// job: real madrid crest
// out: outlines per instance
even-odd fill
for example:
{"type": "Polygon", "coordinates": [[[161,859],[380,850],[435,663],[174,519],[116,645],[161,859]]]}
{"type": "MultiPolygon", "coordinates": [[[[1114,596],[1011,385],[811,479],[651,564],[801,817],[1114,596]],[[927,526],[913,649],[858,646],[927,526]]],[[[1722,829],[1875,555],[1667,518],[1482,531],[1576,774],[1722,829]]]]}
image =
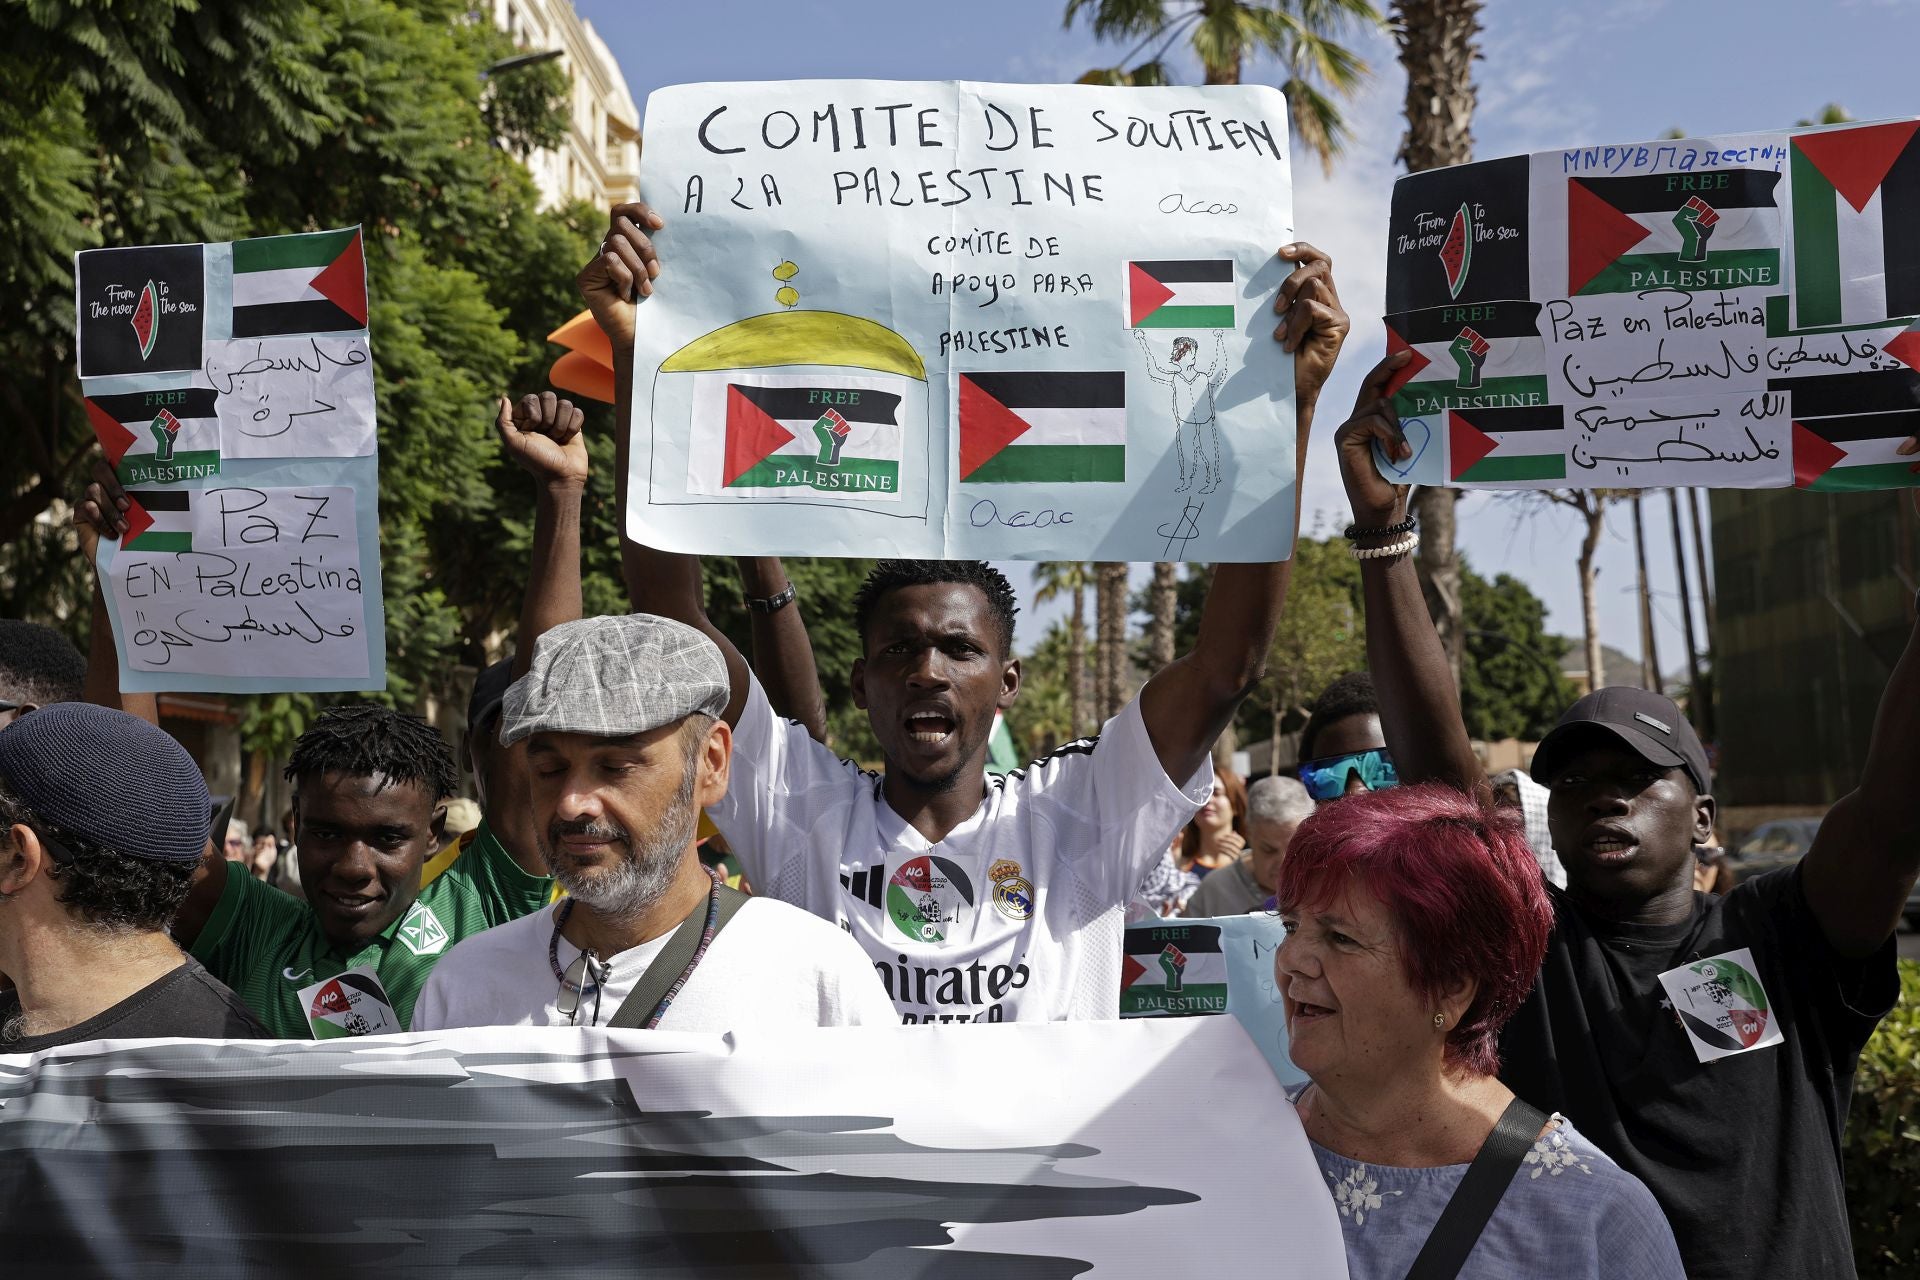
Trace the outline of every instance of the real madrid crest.
{"type": "Polygon", "coordinates": [[[1032,917],[1034,906],[1033,885],[1023,877],[1019,863],[1008,859],[998,859],[989,867],[988,875],[993,884],[992,898],[995,909],[1007,918],[1017,921],[1026,921],[1032,917]]]}

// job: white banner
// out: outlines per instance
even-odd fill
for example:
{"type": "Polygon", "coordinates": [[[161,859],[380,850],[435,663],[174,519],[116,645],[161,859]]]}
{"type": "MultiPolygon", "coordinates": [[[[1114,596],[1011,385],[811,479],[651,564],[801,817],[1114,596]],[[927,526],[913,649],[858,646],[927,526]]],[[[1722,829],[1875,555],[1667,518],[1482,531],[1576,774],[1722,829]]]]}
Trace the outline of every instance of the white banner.
{"type": "Polygon", "coordinates": [[[965,1277],[1178,1276],[1346,1277],[1339,1222],[1298,1120],[1266,1063],[1232,1018],[1125,1022],[829,1029],[775,1037],[502,1028],[310,1042],[123,1041],[0,1059],[0,1209],[7,1229],[8,1275],[444,1275],[472,1279],[542,1275],[965,1277]]]}

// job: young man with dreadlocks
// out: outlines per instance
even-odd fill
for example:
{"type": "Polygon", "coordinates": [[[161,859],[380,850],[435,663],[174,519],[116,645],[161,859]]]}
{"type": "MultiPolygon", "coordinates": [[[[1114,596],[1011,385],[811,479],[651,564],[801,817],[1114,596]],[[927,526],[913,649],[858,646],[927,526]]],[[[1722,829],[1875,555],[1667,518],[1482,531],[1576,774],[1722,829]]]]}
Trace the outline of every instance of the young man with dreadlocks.
{"type": "MultiPolygon", "coordinates": [[[[705,614],[699,561],[625,543],[622,552],[634,607],[696,626],[718,644],[728,667],[731,693],[722,714],[735,735],[731,787],[709,810],[758,890],[838,923],[862,944],[905,1022],[1107,1019],[1117,1015],[1124,905],[1151,863],[1211,792],[1210,749],[1261,672],[1289,581],[1290,563],[1220,565],[1193,651],[1159,672],[1095,739],[1074,744],[1025,770],[990,780],[984,770],[994,715],[1014,703],[1022,679],[1013,644],[1014,594],[1004,576],[980,562],[886,561],[876,568],[853,603],[865,653],[851,671],[855,702],[867,712],[886,759],[882,775],[866,774],[775,715],[765,689],[705,614]]],[[[1295,355],[1295,461],[1303,459],[1313,407],[1348,329],[1325,255],[1303,243],[1279,251],[1296,268],[1279,290],[1277,338],[1295,355]]],[[[607,240],[578,278],[582,293],[614,348],[620,421],[629,413],[636,299],[653,291],[659,261],[647,233],[665,224],[650,208],[638,204],[615,208],[607,240]]],[[[791,590],[748,602],[758,612],[792,607],[791,590]]],[[[624,455],[615,469],[624,502],[624,455]]]]}
{"type": "Polygon", "coordinates": [[[441,842],[447,802],[457,785],[455,767],[445,741],[425,720],[364,703],[329,709],[297,740],[288,767],[304,904],[227,863],[216,861],[176,917],[174,934],[209,971],[233,988],[277,1037],[302,1038],[405,1029],[422,986],[440,957],[459,939],[536,910],[547,901],[550,882],[524,873],[503,850],[489,857],[461,857],[422,889],[421,868],[441,842]]]}

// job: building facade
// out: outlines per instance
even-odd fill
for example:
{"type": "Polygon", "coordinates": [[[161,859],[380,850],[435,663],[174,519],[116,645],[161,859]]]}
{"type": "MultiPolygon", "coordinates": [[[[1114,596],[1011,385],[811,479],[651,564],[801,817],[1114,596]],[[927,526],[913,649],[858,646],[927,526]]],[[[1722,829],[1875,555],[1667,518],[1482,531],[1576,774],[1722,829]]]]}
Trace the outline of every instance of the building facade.
{"type": "Polygon", "coordinates": [[[558,49],[570,85],[567,140],[556,150],[534,152],[525,162],[541,193],[543,209],[581,200],[602,209],[614,203],[637,200],[641,118],[615,58],[590,24],[579,18],[569,0],[490,0],[492,22],[530,54],[558,49]]]}
{"type": "Polygon", "coordinates": [[[1913,626],[1920,527],[1906,492],[1811,494],[1795,490],[1713,491],[1710,502],[1716,598],[1715,656],[1719,747],[1717,797],[1723,805],[1829,804],[1857,785],[1881,692],[1913,626]]]}

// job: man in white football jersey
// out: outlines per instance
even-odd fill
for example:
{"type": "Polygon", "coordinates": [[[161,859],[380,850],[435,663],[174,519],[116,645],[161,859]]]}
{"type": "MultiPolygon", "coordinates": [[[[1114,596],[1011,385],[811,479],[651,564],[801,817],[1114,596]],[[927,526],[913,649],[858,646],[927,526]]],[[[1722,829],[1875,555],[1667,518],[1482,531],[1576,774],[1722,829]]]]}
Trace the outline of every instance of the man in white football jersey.
{"type": "MultiPolygon", "coordinates": [[[[1112,1018],[1117,1015],[1124,907],[1145,872],[1211,792],[1210,749],[1261,672],[1290,579],[1291,562],[1218,565],[1194,649],[1162,670],[1099,733],[1001,778],[984,771],[993,719],[1018,696],[1022,667],[1012,652],[1014,592],[1001,574],[979,561],[886,561],[877,566],[853,603],[865,653],[851,672],[855,701],[867,712],[885,758],[884,773],[866,773],[777,716],[746,661],[705,615],[700,561],[624,542],[625,578],[635,608],[698,626],[718,644],[730,669],[731,697],[722,717],[734,728],[733,780],[725,798],[709,810],[756,889],[840,924],[862,944],[906,1023],[1112,1018]]],[[[1278,252],[1296,267],[1279,289],[1275,338],[1294,356],[1296,484],[1316,401],[1348,330],[1325,253],[1298,242],[1278,252]]],[[[617,206],[606,241],[578,278],[582,293],[612,345],[619,376],[617,422],[629,421],[635,300],[652,292],[660,265],[649,235],[665,222],[644,204],[617,206]]],[[[794,607],[790,588],[759,599],[748,583],[749,606],[762,611],[794,607]]],[[[616,477],[626,483],[625,432],[616,477]]]]}

